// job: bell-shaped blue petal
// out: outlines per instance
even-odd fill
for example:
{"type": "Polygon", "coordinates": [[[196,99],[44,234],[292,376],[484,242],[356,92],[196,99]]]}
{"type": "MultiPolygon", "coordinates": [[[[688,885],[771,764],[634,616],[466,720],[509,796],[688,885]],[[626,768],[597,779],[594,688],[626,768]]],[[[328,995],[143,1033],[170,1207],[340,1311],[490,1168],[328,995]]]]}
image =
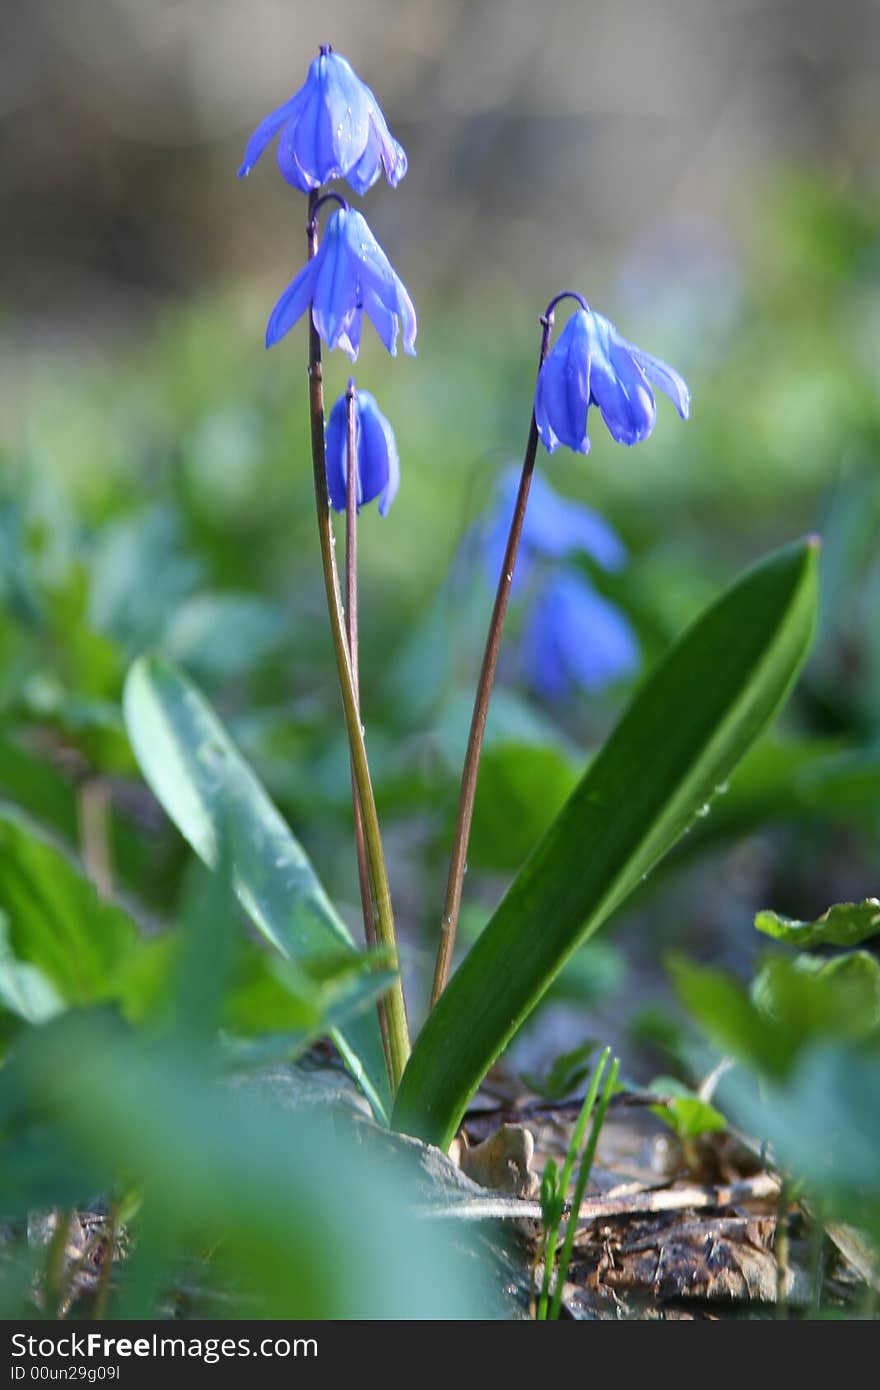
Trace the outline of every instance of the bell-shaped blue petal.
{"type": "Polygon", "coordinates": [[[367,192],[384,168],[389,184],[395,188],[407,171],[406,153],[390,133],[384,116],[372,90],[361,81],[344,57],[324,48],[311,64],[304,86],[289,100],[262,121],[249,140],[238,176],[246,176],[274,136],[280,132],[277,155],[279,167],[285,179],[303,192],[314,190],[336,178],[347,178],[357,193],[367,192]]]}
{"type": "Polygon", "coordinates": [[[563,701],[579,688],[592,693],[633,674],[639,665],[638,643],[629,621],[616,605],[596,591],[578,571],[562,569],[551,575],[529,613],[523,635],[521,654],[527,680],[537,695],[554,702],[563,701]]]}
{"type": "Polygon", "coordinates": [[[590,402],[591,341],[589,312],[582,309],[572,315],[555,345],[542,366],[538,378],[535,400],[535,417],[540,436],[549,452],[553,452],[561,443],[575,451],[586,454],[591,446],[587,433],[587,415],[590,402]]]}
{"type": "MultiPolygon", "coordinates": [[[[599,566],[609,572],[619,571],[627,561],[627,550],[612,525],[595,510],[559,495],[537,471],[533,476],[522,530],[514,584],[519,586],[527,578],[533,559],[566,560],[581,554],[589,556],[599,566]]],[[[494,586],[499,578],[520,481],[519,468],[505,470],[499,485],[497,500],[485,530],[484,549],[490,582],[494,586]]]]}
{"type": "Polygon", "coordinates": [[[651,384],[668,394],[683,419],[688,417],[691,397],[685,381],[673,368],[623,339],[609,320],[592,310],[580,308],[572,316],[540,370],[535,397],[535,418],[540,437],[550,453],[561,443],[580,453],[588,452],[587,416],[590,406],[597,406],[614,441],[631,446],[649,437],[656,423],[656,404],[651,384]]]}
{"type": "MultiPolygon", "coordinates": [[[[355,399],[355,425],[356,494],[358,507],[379,498],[379,514],[385,517],[397,493],[399,485],[399,458],[395,439],[391,425],[379,409],[371,393],[359,390],[355,399]]],[[[326,428],[326,456],[330,503],[337,512],[345,512],[347,505],[348,456],[347,398],[343,395],[333,405],[326,428]]]]}
{"type": "Polygon", "coordinates": [[[404,351],[414,356],[418,321],[413,302],[360,212],[343,206],[329,220],[316,256],[303,268],[278,301],[269,320],[266,338],[267,346],[272,346],[288,331],[312,302],[312,319],[319,334],[331,349],[341,347],[354,362],[358,356],[363,313],[368,315],[391,356],[396,354],[398,332],[402,329],[404,351]]]}

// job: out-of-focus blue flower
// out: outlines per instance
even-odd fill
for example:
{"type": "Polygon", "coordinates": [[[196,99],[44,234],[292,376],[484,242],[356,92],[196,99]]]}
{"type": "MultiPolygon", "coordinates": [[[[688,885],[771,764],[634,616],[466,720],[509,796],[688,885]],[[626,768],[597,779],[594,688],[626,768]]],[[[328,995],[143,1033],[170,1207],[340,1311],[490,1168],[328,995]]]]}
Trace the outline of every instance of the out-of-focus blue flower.
{"type": "Polygon", "coordinates": [[[280,131],[277,153],[279,167],[286,181],[306,193],[336,179],[345,177],[359,196],[367,192],[383,168],[390,186],[395,187],[407,172],[407,157],[401,145],[393,137],[373,92],[359,78],[345,58],[337,54],[325,46],[311,64],[304,86],[289,100],[265,118],[250,137],[238,177],[246,176],[273,137],[280,131]]]}
{"type": "Polygon", "coordinates": [[[312,319],[318,332],[329,348],[341,347],[353,361],[358,357],[363,313],[370,318],[389,354],[396,355],[398,330],[402,326],[404,352],[414,356],[417,322],[414,304],[361,213],[343,206],[329,219],[316,256],[307,263],[280,297],[268,321],[265,346],[271,347],[283,337],[311,305],[312,319]]]}
{"type": "MultiPolygon", "coordinates": [[[[561,496],[544,480],[540,473],[534,472],[522,532],[514,580],[515,587],[522,586],[529,572],[533,558],[564,560],[581,553],[609,572],[619,571],[626,563],[627,551],[616,531],[601,515],[584,505],[561,496]]],[[[496,585],[500,573],[520,482],[520,469],[513,467],[504,472],[498,486],[496,503],[487,523],[484,535],[484,550],[490,583],[496,585]]]]}
{"type": "MultiPolygon", "coordinates": [[[[399,458],[395,439],[391,425],[379,409],[372,393],[358,390],[355,400],[355,447],[357,508],[379,497],[379,515],[386,515],[397,493],[399,485],[399,458]]],[[[333,405],[326,428],[326,458],[330,503],[337,512],[345,512],[347,504],[348,455],[347,399],[344,394],[333,405]]]]}
{"type": "Polygon", "coordinates": [[[616,681],[630,676],[636,671],[639,661],[638,645],[631,625],[618,607],[595,590],[584,576],[573,569],[562,568],[549,577],[528,614],[522,638],[521,655],[527,681],[538,695],[552,702],[562,702],[578,687],[593,693],[616,681]]]}
{"type": "Polygon", "coordinates": [[[540,437],[550,453],[561,443],[577,452],[588,454],[590,445],[587,429],[589,407],[597,406],[614,441],[631,446],[649,437],[656,421],[656,406],[651,383],[668,395],[683,419],[689,417],[690,393],[684,379],[668,365],[624,340],[610,321],[590,309],[580,308],[572,315],[540,370],[535,397],[535,415],[540,437]]]}

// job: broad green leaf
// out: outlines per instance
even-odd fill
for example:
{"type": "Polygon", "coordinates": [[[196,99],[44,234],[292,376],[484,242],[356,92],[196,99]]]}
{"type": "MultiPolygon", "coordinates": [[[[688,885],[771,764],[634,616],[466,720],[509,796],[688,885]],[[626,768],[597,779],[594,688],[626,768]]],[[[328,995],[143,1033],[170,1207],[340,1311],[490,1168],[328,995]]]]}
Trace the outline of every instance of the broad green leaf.
{"type": "Polygon", "coordinates": [[[755,919],[755,927],[766,935],[801,948],[811,948],[822,945],[854,947],[874,936],[880,935],[880,899],[870,898],[858,903],[846,903],[834,905],[814,921],[801,921],[788,918],[767,910],[758,913],[755,919]]]}
{"type": "MultiPolygon", "coordinates": [[[[184,837],[208,867],[217,868],[220,840],[227,846],[236,893],[252,921],[285,958],[305,964],[345,951],[356,954],[354,943],[318,879],[312,865],[257,778],[239,754],[219,720],[194,686],[171,664],[154,657],[142,657],[131,669],[126,684],[123,709],[134,753],[151,788],[184,837]]],[[[361,1015],[331,1034],[378,1114],[387,1114],[388,1093],[377,1018],[361,1015]]]]}
{"type": "Polygon", "coordinates": [[[9,807],[0,807],[0,906],[9,918],[9,945],[16,958],[39,969],[67,1004],[87,1005],[109,998],[118,964],[138,939],[137,928],[129,916],[116,906],[100,900],[94,887],[71,856],[42,832],[21,813],[9,807]]]}
{"type": "Polygon", "coordinates": [[[488,1069],[579,944],[602,924],[694,821],[784,700],[806,656],[814,626],[817,583],[817,545],[809,540],[778,551],[753,568],[687,631],[644,684],[558,817],[517,876],[485,930],[456,973],[417,1040],[397,1098],[395,1124],[443,1146],[451,1141],[469,1100],[488,1069]]]}
{"type": "Polygon", "coordinates": [[[38,967],[16,959],[9,942],[9,923],[5,914],[0,914],[0,1010],[6,1010],[28,1023],[40,1024],[64,1010],[64,1004],[51,982],[38,967]]]}

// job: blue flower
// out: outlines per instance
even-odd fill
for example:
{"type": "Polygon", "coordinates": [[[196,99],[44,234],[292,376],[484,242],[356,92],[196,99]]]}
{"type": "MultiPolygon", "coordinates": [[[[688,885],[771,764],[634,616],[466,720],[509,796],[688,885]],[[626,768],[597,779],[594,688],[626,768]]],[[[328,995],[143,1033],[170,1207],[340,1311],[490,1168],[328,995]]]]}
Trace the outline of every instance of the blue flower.
{"type": "Polygon", "coordinates": [[[631,625],[617,606],[597,592],[583,575],[572,569],[562,568],[550,576],[528,614],[522,638],[521,657],[528,682],[539,696],[553,702],[562,702],[578,687],[593,693],[618,680],[631,676],[639,665],[639,650],[631,625]]]}
{"type": "Polygon", "coordinates": [[[668,365],[624,340],[610,321],[586,307],[575,311],[540,370],[535,397],[535,417],[540,436],[549,453],[561,444],[586,455],[591,447],[587,429],[589,407],[597,406],[614,441],[631,446],[649,437],[656,421],[656,406],[651,383],[668,395],[684,420],[689,416],[690,392],[682,377],[668,365]]]}
{"type": "MultiPolygon", "coordinates": [[[[514,581],[515,588],[525,582],[534,558],[563,560],[585,553],[599,566],[609,572],[619,571],[626,563],[627,551],[616,531],[601,515],[584,505],[559,496],[537,471],[532,479],[520,543],[514,581]]],[[[520,470],[515,467],[505,471],[497,489],[497,502],[488,520],[483,543],[490,583],[495,586],[499,578],[520,480],[520,470]]]]}
{"type": "Polygon", "coordinates": [[[358,77],[346,60],[325,46],[310,66],[305,85],[289,100],[264,119],[250,137],[238,177],[246,176],[273,137],[280,131],[277,153],[279,167],[286,181],[306,193],[334,179],[345,178],[360,196],[374,184],[383,168],[390,185],[395,188],[407,172],[407,157],[401,145],[393,138],[373,92],[358,77]]]}
{"type": "Polygon", "coordinates": [[[330,218],[316,256],[306,264],[279,299],[268,321],[265,346],[271,347],[285,335],[311,305],[312,319],[318,332],[330,348],[342,347],[354,362],[358,356],[363,313],[370,318],[389,354],[396,355],[398,330],[402,324],[404,352],[414,356],[417,321],[413,302],[361,213],[343,206],[330,218]]]}
{"type": "MultiPolygon", "coordinates": [[[[357,501],[358,507],[379,497],[379,514],[386,515],[397,493],[399,484],[399,459],[394,435],[390,423],[380,411],[372,394],[358,390],[355,400],[355,444],[357,501]]],[[[344,394],[336,402],[331,411],[326,430],[326,457],[330,503],[337,512],[345,512],[347,503],[348,455],[347,442],[347,399],[344,394]]]]}

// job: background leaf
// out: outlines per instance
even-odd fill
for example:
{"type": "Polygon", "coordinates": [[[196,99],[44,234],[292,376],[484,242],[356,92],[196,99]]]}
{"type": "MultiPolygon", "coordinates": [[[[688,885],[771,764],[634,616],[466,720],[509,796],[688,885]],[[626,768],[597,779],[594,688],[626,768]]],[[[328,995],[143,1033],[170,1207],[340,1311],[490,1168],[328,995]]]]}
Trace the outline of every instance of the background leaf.
{"type": "MultiPolygon", "coordinates": [[[[216,869],[221,838],[228,852],[235,891],[252,921],[283,956],[303,964],[345,951],[357,955],[351,936],[329,900],[301,846],[199,692],[172,664],[155,657],[143,657],[134,664],[126,683],[124,699],[125,720],[136,757],[151,788],[188,842],[208,866],[216,869]]],[[[388,1090],[377,1020],[372,1015],[353,1018],[332,1036],[378,1114],[387,1114],[388,1090]]]]}
{"type": "Polygon", "coordinates": [[[858,903],[835,904],[818,918],[810,922],[794,920],[765,909],[755,917],[755,927],[764,934],[800,948],[810,948],[822,945],[853,947],[880,933],[880,901],[873,897],[858,903]]]}

